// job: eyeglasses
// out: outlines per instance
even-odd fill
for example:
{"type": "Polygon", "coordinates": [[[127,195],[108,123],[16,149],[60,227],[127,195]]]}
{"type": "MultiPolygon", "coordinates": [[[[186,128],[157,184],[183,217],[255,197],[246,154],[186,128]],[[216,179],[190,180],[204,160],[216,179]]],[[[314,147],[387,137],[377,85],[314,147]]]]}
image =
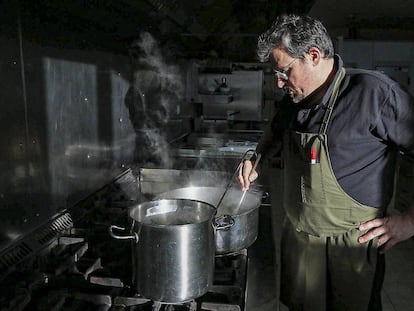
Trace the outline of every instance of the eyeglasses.
{"type": "Polygon", "coordinates": [[[294,62],[298,59],[296,58],[292,60],[283,70],[279,71],[275,69],[274,68],[274,73],[277,79],[284,80],[282,81],[287,81],[289,78],[289,71],[294,62]]]}

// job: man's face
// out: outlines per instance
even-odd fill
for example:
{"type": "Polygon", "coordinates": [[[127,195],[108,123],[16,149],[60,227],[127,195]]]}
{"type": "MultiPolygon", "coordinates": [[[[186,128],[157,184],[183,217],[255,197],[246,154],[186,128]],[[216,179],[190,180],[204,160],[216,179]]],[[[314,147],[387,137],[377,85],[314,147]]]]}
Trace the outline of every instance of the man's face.
{"type": "Polygon", "coordinates": [[[313,72],[315,69],[313,65],[306,57],[302,58],[294,58],[287,54],[286,51],[280,48],[275,48],[272,53],[276,64],[275,73],[276,81],[278,88],[283,88],[292,99],[295,104],[301,101],[316,89],[313,79],[313,72]]]}

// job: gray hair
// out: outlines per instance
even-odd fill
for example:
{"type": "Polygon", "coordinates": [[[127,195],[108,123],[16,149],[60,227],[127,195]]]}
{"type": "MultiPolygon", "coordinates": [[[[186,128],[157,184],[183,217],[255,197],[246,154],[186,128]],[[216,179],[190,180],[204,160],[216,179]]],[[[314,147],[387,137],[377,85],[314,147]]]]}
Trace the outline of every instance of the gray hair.
{"type": "Polygon", "coordinates": [[[278,17],[270,29],[258,37],[257,56],[261,62],[266,62],[269,58],[273,50],[278,47],[283,49],[291,56],[295,58],[302,58],[304,54],[308,52],[313,47],[318,48],[323,54],[323,58],[332,58],[334,55],[334,50],[332,41],[326,29],[320,21],[309,16],[301,16],[292,14],[290,15],[282,15],[278,17]]]}

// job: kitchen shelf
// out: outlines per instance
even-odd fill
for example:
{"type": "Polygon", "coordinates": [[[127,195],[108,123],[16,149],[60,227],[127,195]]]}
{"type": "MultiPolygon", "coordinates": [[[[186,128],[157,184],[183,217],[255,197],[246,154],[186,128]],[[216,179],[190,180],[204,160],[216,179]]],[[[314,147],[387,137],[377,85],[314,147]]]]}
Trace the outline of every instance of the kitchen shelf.
{"type": "Polygon", "coordinates": [[[228,104],[232,102],[234,98],[232,94],[224,94],[216,92],[212,92],[210,93],[199,93],[199,98],[202,103],[209,104],[228,104]]]}

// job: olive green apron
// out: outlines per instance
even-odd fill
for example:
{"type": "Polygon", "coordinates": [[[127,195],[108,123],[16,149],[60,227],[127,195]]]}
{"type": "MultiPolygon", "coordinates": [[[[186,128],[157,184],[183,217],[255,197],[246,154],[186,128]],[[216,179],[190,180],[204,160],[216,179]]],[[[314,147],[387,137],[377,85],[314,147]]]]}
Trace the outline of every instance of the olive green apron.
{"type": "Polygon", "coordinates": [[[382,212],[378,209],[361,204],[349,196],[340,186],[333,172],[329,155],[326,131],[339,90],[340,84],[345,75],[345,69],[342,68],[329,101],[318,133],[287,132],[284,138],[285,186],[284,203],[287,217],[283,228],[281,250],[281,300],[292,310],[321,311],[332,311],[345,310],[354,311],[381,310],[379,291],[371,298],[375,278],[380,277],[377,283],[381,283],[383,272],[376,276],[378,256],[376,241],[360,244],[357,240],[363,233],[356,228],[363,222],[382,216],[382,212]],[[374,310],[367,308],[375,302],[374,310]]]}

